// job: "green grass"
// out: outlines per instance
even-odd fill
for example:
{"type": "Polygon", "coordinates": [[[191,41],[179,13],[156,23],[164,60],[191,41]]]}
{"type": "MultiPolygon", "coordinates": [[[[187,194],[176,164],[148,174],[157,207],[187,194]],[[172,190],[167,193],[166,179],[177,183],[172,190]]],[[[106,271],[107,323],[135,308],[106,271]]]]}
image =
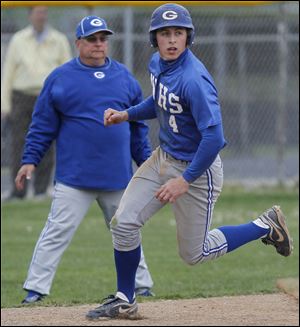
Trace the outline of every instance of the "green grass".
{"type": "MultiPolygon", "coordinates": [[[[278,255],[272,246],[266,246],[257,240],[214,261],[207,262],[201,265],[189,266],[182,261],[177,253],[176,228],[170,207],[166,207],[153,217],[143,228],[143,245],[149,267],[155,284],[153,289],[157,296],[153,299],[167,299],[205,297],[245,294],[252,294],[277,292],[276,285],[276,278],[298,277],[299,247],[299,207],[298,190],[272,189],[253,190],[248,192],[241,189],[225,188],[218,201],[215,208],[212,228],[223,225],[244,223],[255,217],[273,204],[280,204],[288,219],[289,228],[294,240],[294,254],[286,259],[278,255]]],[[[67,305],[98,302],[107,295],[115,292],[115,272],[111,236],[105,225],[102,215],[95,203],[79,228],[71,244],[65,253],[59,266],[50,295],[44,300],[43,305],[67,305]]],[[[31,258],[35,243],[44,225],[50,206],[50,200],[41,202],[27,201],[6,203],[2,204],[1,291],[1,307],[18,307],[25,294],[22,288],[31,258]]]]}

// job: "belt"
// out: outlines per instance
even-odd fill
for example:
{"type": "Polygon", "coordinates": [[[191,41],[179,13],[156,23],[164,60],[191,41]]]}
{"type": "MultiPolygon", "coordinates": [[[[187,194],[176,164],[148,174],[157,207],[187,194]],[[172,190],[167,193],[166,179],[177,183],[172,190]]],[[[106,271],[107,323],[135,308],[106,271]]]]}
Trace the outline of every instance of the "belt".
{"type": "Polygon", "coordinates": [[[171,160],[174,161],[182,163],[187,165],[188,163],[189,165],[190,161],[188,161],[177,159],[170,155],[169,153],[165,152],[166,156],[166,158],[171,160]]]}

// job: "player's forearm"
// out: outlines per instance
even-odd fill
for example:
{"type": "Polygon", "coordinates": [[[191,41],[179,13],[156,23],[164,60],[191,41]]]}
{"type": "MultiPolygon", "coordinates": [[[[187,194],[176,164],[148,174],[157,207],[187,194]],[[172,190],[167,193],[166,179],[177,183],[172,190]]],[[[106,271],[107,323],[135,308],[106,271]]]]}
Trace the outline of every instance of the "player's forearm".
{"type": "Polygon", "coordinates": [[[154,101],[152,96],[149,96],[149,97],[139,104],[128,109],[126,111],[128,114],[128,120],[130,121],[141,120],[145,120],[152,119],[156,118],[155,106],[154,101]]]}
{"type": "Polygon", "coordinates": [[[203,136],[193,160],[189,166],[183,174],[184,179],[188,182],[191,183],[198,178],[209,168],[216,158],[221,149],[227,144],[223,136],[223,132],[222,125],[220,124],[218,125],[212,126],[203,131],[203,136]]]}
{"type": "Polygon", "coordinates": [[[23,156],[21,161],[22,165],[27,164],[32,164],[36,166],[38,166],[45,154],[49,149],[54,138],[50,138],[46,133],[34,132],[31,129],[27,135],[26,140],[26,142],[24,148],[23,156]]]}

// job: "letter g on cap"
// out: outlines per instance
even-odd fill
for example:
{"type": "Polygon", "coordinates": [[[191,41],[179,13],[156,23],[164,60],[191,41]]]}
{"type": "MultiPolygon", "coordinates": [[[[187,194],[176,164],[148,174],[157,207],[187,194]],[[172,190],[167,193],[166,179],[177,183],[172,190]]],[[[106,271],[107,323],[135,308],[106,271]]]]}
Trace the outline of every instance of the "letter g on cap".
{"type": "Polygon", "coordinates": [[[175,11],[171,11],[171,10],[169,11],[165,11],[162,15],[163,19],[168,20],[173,20],[177,18],[178,16],[178,15],[175,11]]]}
{"type": "Polygon", "coordinates": [[[95,26],[102,26],[103,24],[103,22],[101,20],[97,19],[93,19],[92,21],[91,19],[90,25],[95,26]]]}

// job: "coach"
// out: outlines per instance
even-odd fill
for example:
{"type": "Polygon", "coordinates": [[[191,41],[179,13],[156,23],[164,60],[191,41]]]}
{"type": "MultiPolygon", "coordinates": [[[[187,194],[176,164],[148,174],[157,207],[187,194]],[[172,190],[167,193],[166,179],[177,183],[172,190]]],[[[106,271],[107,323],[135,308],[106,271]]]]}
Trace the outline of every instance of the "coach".
{"type": "MultiPolygon", "coordinates": [[[[27,136],[22,161],[22,165],[15,179],[16,186],[19,190],[23,189],[26,179],[30,179],[34,171],[54,140],[56,141],[56,160],[55,183],[51,208],[46,224],[37,242],[24,286],[28,293],[23,303],[32,303],[40,300],[49,293],[56,270],[63,253],[70,243],[75,232],[94,200],[97,201],[104,214],[107,226],[117,207],[123,192],[132,176],[132,157],[139,167],[152,153],[147,137],[148,127],[141,121],[124,124],[120,126],[105,127],[103,122],[104,110],[108,107],[117,108],[121,111],[142,101],[142,92],[138,83],[124,65],[108,57],[108,38],[113,32],[107,28],[106,21],[96,16],[89,16],[82,19],[76,29],[76,46],[80,56],[57,68],[48,76],[35,106],[31,124],[27,136]]],[[[152,280],[146,264],[142,256],[136,279],[137,294],[151,295],[152,280]]]]}

